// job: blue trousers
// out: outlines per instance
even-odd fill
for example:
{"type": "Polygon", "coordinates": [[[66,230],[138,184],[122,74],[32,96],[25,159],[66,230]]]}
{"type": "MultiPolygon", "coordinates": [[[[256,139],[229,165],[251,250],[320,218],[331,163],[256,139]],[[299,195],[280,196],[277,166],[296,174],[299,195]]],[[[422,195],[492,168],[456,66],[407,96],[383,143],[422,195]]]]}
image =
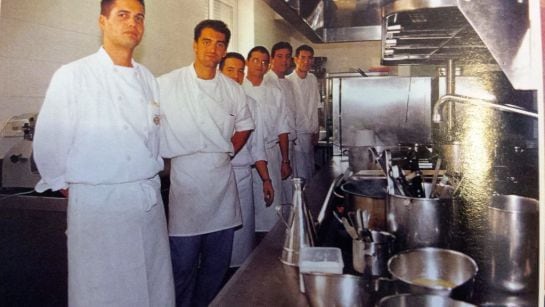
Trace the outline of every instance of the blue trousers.
{"type": "Polygon", "coordinates": [[[181,237],[170,237],[171,256],[173,265],[173,271],[176,295],[176,306],[181,307],[193,307],[208,306],[221,288],[224,277],[229,267],[233,241],[234,228],[224,230],[201,235],[181,237]]]}

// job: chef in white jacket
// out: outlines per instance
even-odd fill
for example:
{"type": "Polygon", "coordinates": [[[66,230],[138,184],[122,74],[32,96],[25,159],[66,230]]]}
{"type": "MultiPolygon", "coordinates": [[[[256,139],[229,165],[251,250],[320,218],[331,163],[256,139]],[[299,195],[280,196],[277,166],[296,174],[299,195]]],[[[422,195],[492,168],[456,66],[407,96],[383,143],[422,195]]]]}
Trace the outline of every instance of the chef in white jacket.
{"type": "Polygon", "coordinates": [[[295,95],[295,126],[297,137],[295,142],[294,151],[295,160],[297,161],[295,173],[300,177],[310,180],[314,174],[315,169],[314,156],[314,146],[318,141],[319,128],[318,115],[318,110],[320,103],[320,96],[317,78],[310,71],[313,60],[314,52],[313,48],[307,45],[301,45],[296,49],[294,60],[296,67],[293,73],[285,77],[292,82],[295,95]]]}
{"type": "Polygon", "coordinates": [[[169,230],[177,306],[207,306],[219,291],[225,274],[229,267],[234,230],[242,221],[234,174],[230,159],[243,145],[254,128],[254,123],[247,105],[245,92],[237,83],[217,71],[217,65],[225,55],[231,32],[221,20],[204,20],[195,27],[193,47],[195,58],[193,64],[177,69],[158,78],[161,95],[162,122],[161,131],[161,156],[171,159],[169,206],[169,230]]]}
{"type": "Polygon", "coordinates": [[[287,179],[290,175],[299,176],[295,173],[297,161],[294,158],[293,148],[296,137],[295,125],[295,96],[292,83],[285,78],[291,66],[292,46],[286,42],[279,42],[274,44],[271,50],[271,58],[270,69],[265,76],[265,82],[270,85],[276,86],[280,89],[282,96],[282,100],[288,113],[288,124],[290,129],[288,135],[289,141],[287,146],[288,154],[282,157],[282,183],[281,204],[292,203],[292,181],[287,179]],[[289,172],[286,170],[289,165],[289,172]]]}
{"type": "MultiPolygon", "coordinates": [[[[277,87],[270,85],[264,83],[264,75],[267,70],[269,62],[269,52],[264,46],[257,46],[250,50],[247,57],[247,75],[243,82],[243,86],[246,93],[256,101],[262,114],[263,126],[263,135],[267,157],[269,173],[274,188],[277,193],[272,206],[266,206],[263,201],[263,190],[257,176],[253,178],[254,187],[256,226],[256,231],[261,232],[268,232],[277,221],[276,207],[281,204],[281,200],[278,196],[278,192],[281,188],[283,175],[282,170],[291,172],[289,164],[283,165],[281,162],[283,157],[287,157],[288,134],[290,130],[288,122],[288,113],[285,105],[282,101],[282,96],[280,91],[277,87]]],[[[254,170],[254,175],[257,175],[257,170],[254,170]]]]}
{"type": "MultiPolygon", "coordinates": [[[[252,176],[252,168],[255,169],[259,176],[256,181],[261,180],[262,184],[263,200],[266,206],[270,205],[274,199],[274,191],[267,166],[267,160],[265,148],[264,129],[262,117],[262,110],[255,100],[248,96],[247,102],[255,124],[255,128],[248,140],[231,161],[234,170],[242,213],[242,225],[234,231],[233,248],[231,259],[231,267],[239,267],[246,259],[255,247],[255,217],[252,176]]],[[[221,72],[241,85],[244,78],[245,59],[241,54],[233,52],[228,52],[219,65],[221,72]]],[[[258,204],[263,204],[260,200],[258,204]]]]}
{"type": "Polygon", "coordinates": [[[164,166],[159,154],[159,111],[157,83],[150,71],[132,59],[133,51],[140,41],[144,31],[144,2],[137,0],[102,0],[99,25],[103,33],[103,44],[97,53],[63,66],[54,73],[38,118],[33,144],[34,157],[42,178],[36,187],[36,191],[59,190],[68,197],[67,218],[68,278],[68,306],[174,306],[174,289],[165,214],[160,192],[158,173],[164,166]]]}

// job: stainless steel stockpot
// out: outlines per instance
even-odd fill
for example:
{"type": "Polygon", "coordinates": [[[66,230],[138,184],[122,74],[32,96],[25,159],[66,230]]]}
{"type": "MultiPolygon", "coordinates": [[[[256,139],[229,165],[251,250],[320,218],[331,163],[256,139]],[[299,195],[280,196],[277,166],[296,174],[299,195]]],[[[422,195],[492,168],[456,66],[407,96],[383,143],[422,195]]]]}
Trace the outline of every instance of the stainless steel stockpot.
{"type": "Polygon", "coordinates": [[[386,230],[386,188],[387,182],[385,178],[369,177],[361,177],[357,180],[353,176],[351,180],[345,183],[341,187],[341,191],[343,192],[344,196],[345,205],[349,211],[355,211],[358,209],[367,211],[370,213],[369,226],[370,229],[379,230],[386,230]]]}
{"type": "MultiPolygon", "coordinates": [[[[386,210],[387,214],[387,231],[396,236],[395,250],[398,251],[423,247],[448,247],[453,216],[454,211],[452,199],[448,192],[443,195],[448,197],[430,198],[416,198],[392,194],[388,194],[386,210]]],[[[431,183],[424,183],[425,190],[431,190],[431,183]]],[[[452,190],[451,186],[444,189],[452,190]]]]}
{"type": "Polygon", "coordinates": [[[494,287],[514,293],[537,290],[538,279],[539,249],[539,218],[538,209],[539,205],[538,200],[515,195],[498,195],[492,197],[488,212],[490,234],[488,244],[488,250],[491,256],[491,266],[489,280],[494,287]]]}

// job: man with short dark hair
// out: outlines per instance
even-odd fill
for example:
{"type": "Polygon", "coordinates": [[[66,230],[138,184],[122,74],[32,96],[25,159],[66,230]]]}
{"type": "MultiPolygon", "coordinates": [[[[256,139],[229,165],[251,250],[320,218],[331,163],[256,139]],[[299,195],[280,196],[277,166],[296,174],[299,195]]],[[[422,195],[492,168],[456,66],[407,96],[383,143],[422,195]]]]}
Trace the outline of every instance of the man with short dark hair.
{"type": "Polygon", "coordinates": [[[231,158],[245,143],[254,126],[243,89],[234,81],[217,71],[217,65],[225,55],[231,32],[221,20],[204,20],[195,27],[193,47],[195,56],[193,64],[177,69],[158,78],[162,100],[161,155],[171,160],[169,206],[169,230],[177,306],[207,306],[220,290],[224,276],[228,269],[232,248],[234,230],[242,221],[231,158]]]}
{"type": "Polygon", "coordinates": [[[298,176],[294,173],[296,160],[295,162],[293,158],[293,149],[296,136],[295,127],[295,96],[291,83],[285,77],[291,68],[292,52],[292,46],[286,42],[279,42],[274,44],[271,50],[271,55],[270,70],[265,76],[266,83],[274,86],[280,89],[283,97],[282,101],[288,113],[288,124],[290,128],[287,136],[288,140],[285,144],[281,143],[282,157],[281,163],[282,181],[282,186],[280,198],[280,202],[284,204],[292,202],[292,184],[291,180],[287,180],[292,174],[298,176]]]}
{"type": "Polygon", "coordinates": [[[278,220],[276,212],[276,207],[281,204],[281,199],[278,192],[282,189],[282,177],[281,168],[282,153],[287,153],[282,149],[287,149],[288,135],[290,129],[287,110],[282,100],[282,95],[280,89],[264,82],[264,76],[268,70],[269,60],[269,52],[264,46],[256,46],[249,51],[247,58],[247,75],[242,84],[246,94],[253,98],[256,102],[263,114],[265,147],[267,154],[269,173],[274,188],[277,193],[274,200],[273,206],[264,206],[262,200],[262,191],[259,181],[254,178],[253,188],[255,197],[256,229],[257,232],[268,232],[278,220]]]}
{"type": "MultiPolygon", "coordinates": [[[[252,98],[248,96],[247,102],[255,123],[255,128],[245,145],[235,156],[231,161],[233,166],[237,183],[237,188],[241,206],[243,219],[242,226],[236,229],[234,235],[232,256],[231,259],[231,267],[239,267],[249,255],[255,246],[255,212],[253,190],[253,180],[261,182],[261,193],[263,198],[257,196],[255,202],[259,206],[270,206],[274,198],[274,192],[272,182],[267,165],[267,157],[265,147],[263,113],[261,106],[252,98]],[[258,176],[251,173],[254,168],[258,176]]],[[[236,81],[237,83],[242,84],[244,77],[245,59],[241,54],[229,51],[220,63],[220,71],[225,75],[236,81]]]]}
{"type": "Polygon", "coordinates": [[[295,123],[295,128],[297,136],[294,148],[294,154],[296,162],[295,173],[300,177],[310,180],[314,174],[315,169],[314,156],[314,146],[318,141],[319,130],[318,115],[318,109],[320,102],[320,96],[318,82],[315,76],[309,72],[313,62],[314,52],[313,48],[307,45],[301,45],[296,50],[294,59],[296,67],[293,73],[285,77],[292,82],[295,94],[295,114],[296,118],[295,123]]]}
{"type": "Polygon", "coordinates": [[[133,52],[143,36],[145,10],[143,0],[102,0],[99,25],[103,35],[101,48],[94,54],[63,66],[53,76],[38,118],[33,144],[34,157],[42,179],[36,186],[38,193],[48,189],[63,191],[68,198],[67,219],[68,278],[68,306],[174,306],[174,293],[165,214],[160,192],[158,172],[163,169],[163,161],[159,156],[159,121],[158,86],[150,71],[133,60],[133,52]]]}

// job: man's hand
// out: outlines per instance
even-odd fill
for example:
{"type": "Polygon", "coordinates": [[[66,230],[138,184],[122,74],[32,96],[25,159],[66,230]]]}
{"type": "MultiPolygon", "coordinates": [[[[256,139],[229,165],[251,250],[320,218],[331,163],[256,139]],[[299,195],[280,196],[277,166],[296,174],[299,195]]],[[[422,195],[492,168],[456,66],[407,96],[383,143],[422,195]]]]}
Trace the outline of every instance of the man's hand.
{"type": "Polygon", "coordinates": [[[282,180],[284,180],[288,178],[292,173],[292,169],[291,166],[290,161],[282,161],[281,166],[281,176],[282,180]]]}
{"type": "Polygon", "coordinates": [[[263,182],[263,186],[264,200],[266,204],[266,207],[268,207],[273,203],[274,199],[274,191],[271,180],[269,179],[264,181],[263,182]]]}

